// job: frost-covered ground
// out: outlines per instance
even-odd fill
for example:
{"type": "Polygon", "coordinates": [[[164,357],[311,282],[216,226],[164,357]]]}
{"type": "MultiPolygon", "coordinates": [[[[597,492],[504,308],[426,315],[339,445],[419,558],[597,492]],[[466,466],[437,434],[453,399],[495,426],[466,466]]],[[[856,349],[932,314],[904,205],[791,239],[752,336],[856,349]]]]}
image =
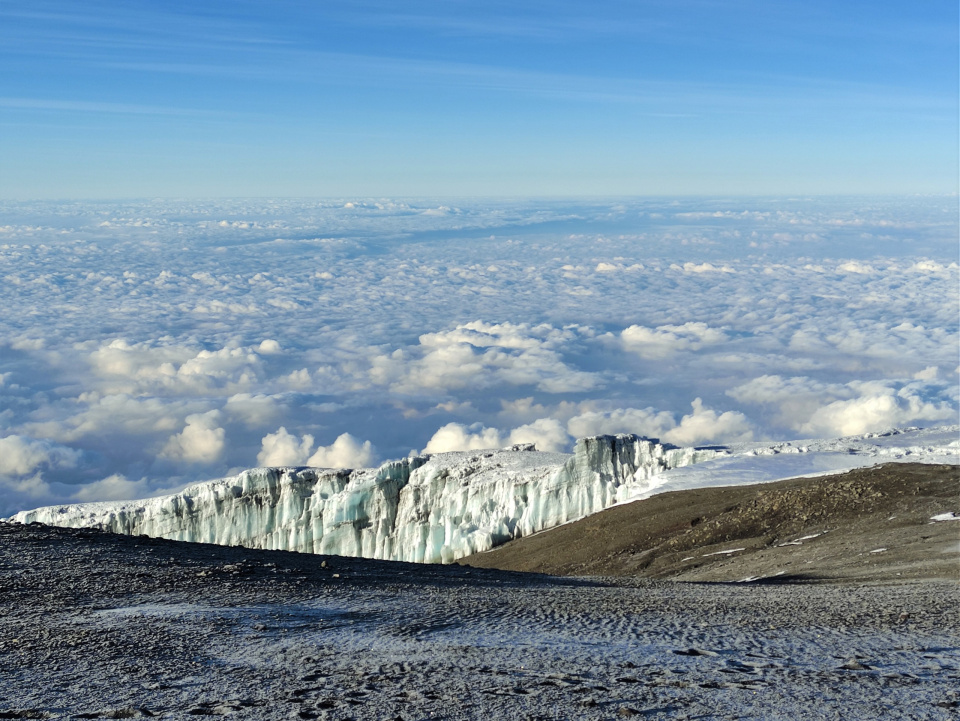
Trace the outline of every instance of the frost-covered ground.
{"type": "Polygon", "coordinates": [[[0,713],[5,718],[97,718],[231,716],[238,718],[423,719],[607,719],[627,717],[693,719],[955,719],[960,678],[960,600],[955,581],[858,586],[682,584],[589,579],[572,580],[448,566],[424,566],[148,540],[98,532],[0,523],[0,713]]]}
{"type": "Polygon", "coordinates": [[[470,450],[534,441],[542,451],[569,452],[574,438],[604,433],[637,433],[681,445],[846,436],[901,426],[957,423],[958,218],[955,198],[704,198],[567,201],[422,201],[344,198],[330,201],[254,200],[0,204],[0,516],[45,504],[145,497],[260,465],[367,466],[410,453],[470,450]]]}

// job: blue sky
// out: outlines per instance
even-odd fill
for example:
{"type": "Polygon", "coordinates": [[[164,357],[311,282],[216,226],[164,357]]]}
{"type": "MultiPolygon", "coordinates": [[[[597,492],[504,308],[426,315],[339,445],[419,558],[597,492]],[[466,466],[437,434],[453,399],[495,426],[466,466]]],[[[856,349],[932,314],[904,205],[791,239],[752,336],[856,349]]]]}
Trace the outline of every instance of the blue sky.
{"type": "Polygon", "coordinates": [[[679,0],[668,2],[294,2],[0,1],[0,198],[311,196],[951,193],[958,189],[958,8],[954,2],[795,2],[679,0]]]}

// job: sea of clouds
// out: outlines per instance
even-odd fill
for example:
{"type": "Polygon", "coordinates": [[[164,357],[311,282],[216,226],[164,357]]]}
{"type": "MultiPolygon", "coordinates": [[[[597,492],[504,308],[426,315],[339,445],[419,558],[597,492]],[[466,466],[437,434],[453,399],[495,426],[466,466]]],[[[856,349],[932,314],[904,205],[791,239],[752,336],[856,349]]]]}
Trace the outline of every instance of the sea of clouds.
{"type": "Polygon", "coordinates": [[[950,197],[895,199],[668,199],[618,202],[228,201],[224,202],[0,203],[0,515],[53,502],[143,497],[258,465],[366,466],[408,454],[534,443],[542,450],[568,450],[576,436],[631,431],[680,445],[859,434],[898,426],[958,422],[958,202],[950,197]]]}

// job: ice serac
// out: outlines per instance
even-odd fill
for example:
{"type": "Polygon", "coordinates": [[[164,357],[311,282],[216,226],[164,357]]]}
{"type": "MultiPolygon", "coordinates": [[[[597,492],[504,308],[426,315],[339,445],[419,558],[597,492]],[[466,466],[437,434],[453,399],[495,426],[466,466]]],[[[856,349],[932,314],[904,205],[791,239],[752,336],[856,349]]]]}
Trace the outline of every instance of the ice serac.
{"type": "Polygon", "coordinates": [[[449,562],[507,541],[580,518],[645,492],[660,472],[716,456],[716,451],[674,447],[631,435],[589,437],[578,440],[573,455],[541,453],[523,445],[497,451],[453,453],[408,458],[384,464],[379,469],[337,470],[306,468],[262,468],[245,471],[238,476],[194,485],[175,495],[138,501],[54,506],[18,513],[13,520],[74,527],[96,527],[111,531],[188,541],[417,562],[449,562]]]}

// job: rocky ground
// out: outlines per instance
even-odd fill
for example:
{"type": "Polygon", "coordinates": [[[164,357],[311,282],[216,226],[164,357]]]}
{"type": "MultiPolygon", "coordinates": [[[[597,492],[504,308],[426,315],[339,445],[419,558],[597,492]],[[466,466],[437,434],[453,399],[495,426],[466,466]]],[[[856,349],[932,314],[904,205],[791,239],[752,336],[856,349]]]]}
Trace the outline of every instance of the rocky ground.
{"type": "Polygon", "coordinates": [[[512,542],[491,551],[461,560],[473,566],[566,575],[619,575],[694,581],[802,581],[863,582],[939,578],[957,580],[960,575],[960,521],[934,522],[930,518],[943,513],[960,513],[960,466],[894,463],[835,475],[750,486],[697,489],[664,494],[606,510],[582,520],[512,542]]]}
{"type": "Polygon", "coordinates": [[[453,566],[425,566],[222,547],[113,535],[93,530],[0,524],[0,718],[101,718],[231,716],[238,718],[425,719],[606,719],[623,718],[744,719],[957,718],[960,683],[959,585],[949,580],[905,580],[884,584],[708,584],[623,578],[562,578],[453,566]]]}

